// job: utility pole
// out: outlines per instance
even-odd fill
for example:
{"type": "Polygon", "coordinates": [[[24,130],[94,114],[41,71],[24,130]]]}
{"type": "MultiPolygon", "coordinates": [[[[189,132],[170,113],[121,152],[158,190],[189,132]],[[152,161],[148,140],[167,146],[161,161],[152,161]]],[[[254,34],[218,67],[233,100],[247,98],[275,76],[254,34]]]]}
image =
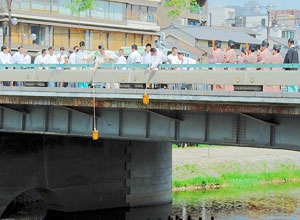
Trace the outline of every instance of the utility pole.
{"type": "Polygon", "coordinates": [[[9,41],[8,46],[9,44],[9,50],[11,50],[11,41],[12,25],[12,21],[11,12],[11,8],[12,0],[6,0],[7,4],[8,12],[8,16],[9,20],[8,21],[8,29],[9,27],[8,33],[9,41]]]}
{"type": "Polygon", "coordinates": [[[271,15],[271,11],[269,10],[267,10],[268,15],[268,19],[267,34],[267,41],[269,44],[270,32],[271,26],[270,25],[271,15]]]}

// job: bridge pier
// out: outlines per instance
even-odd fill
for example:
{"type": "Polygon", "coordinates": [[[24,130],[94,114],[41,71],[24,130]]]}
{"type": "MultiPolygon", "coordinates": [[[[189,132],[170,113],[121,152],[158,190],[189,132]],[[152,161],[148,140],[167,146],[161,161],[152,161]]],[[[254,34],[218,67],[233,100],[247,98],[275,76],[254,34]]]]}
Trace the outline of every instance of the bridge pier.
{"type": "Polygon", "coordinates": [[[50,209],[66,212],[72,212],[113,208],[146,206],[170,203],[172,199],[172,183],[171,179],[172,165],[171,145],[165,143],[132,141],[100,140],[95,142],[86,138],[78,138],[62,136],[52,136],[9,134],[2,133],[0,139],[0,216],[12,201],[23,194],[34,190],[47,204],[50,209]]]}

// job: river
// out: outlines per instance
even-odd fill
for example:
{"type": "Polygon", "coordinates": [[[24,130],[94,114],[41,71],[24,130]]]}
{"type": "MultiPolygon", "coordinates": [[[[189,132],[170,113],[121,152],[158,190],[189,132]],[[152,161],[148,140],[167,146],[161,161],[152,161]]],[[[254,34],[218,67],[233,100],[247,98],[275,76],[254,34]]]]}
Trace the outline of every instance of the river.
{"type": "Polygon", "coordinates": [[[286,184],[277,186],[268,186],[252,189],[220,190],[208,192],[183,192],[173,193],[173,204],[164,206],[144,208],[110,210],[76,214],[64,214],[53,212],[46,212],[42,205],[32,205],[28,208],[23,207],[10,216],[7,216],[6,219],[15,220],[70,220],[84,219],[93,220],[149,220],[167,220],[170,214],[173,218],[177,215],[179,218],[186,219],[188,215],[198,220],[200,216],[203,220],[210,220],[212,216],[216,220],[300,220],[300,184],[286,184]]]}

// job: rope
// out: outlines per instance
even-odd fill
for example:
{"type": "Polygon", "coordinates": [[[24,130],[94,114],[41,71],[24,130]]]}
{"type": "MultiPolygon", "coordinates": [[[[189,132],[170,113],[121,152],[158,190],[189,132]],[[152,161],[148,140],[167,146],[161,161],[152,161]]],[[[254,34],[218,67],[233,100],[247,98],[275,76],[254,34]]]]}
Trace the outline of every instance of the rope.
{"type": "Polygon", "coordinates": [[[95,103],[96,105],[95,100],[95,84],[94,77],[95,79],[95,74],[97,70],[94,72],[93,73],[93,78],[92,82],[93,90],[93,116],[94,126],[94,130],[96,130],[96,108],[95,103]]]}

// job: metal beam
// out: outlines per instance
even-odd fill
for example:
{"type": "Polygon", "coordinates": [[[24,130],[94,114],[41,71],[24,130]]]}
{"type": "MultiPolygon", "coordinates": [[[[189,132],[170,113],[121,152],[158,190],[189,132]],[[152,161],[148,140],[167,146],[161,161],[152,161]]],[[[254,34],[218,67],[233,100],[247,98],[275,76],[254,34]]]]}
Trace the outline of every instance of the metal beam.
{"type": "Polygon", "coordinates": [[[160,116],[163,117],[167,118],[171,120],[178,121],[182,121],[182,119],[175,117],[169,116],[160,112],[153,110],[148,110],[150,109],[146,110],[146,111],[160,116]]]}
{"type": "Polygon", "coordinates": [[[262,119],[257,118],[251,115],[243,113],[238,113],[238,114],[254,120],[267,125],[274,126],[278,126],[279,124],[273,122],[269,122],[262,119]]]}
{"type": "Polygon", "coordinates": [[[11,110],[19,113],[25,115],[29,114],[29,112],[23,109],[18,109],[10,107],[9,107],[2,105],[1,104],[0,108],[11,110]]]}
{"type": "MultiPolygon", "coordinates": [[[[77,109],[76,109],[73,107],[62,107],[64,108],[68,110],[69,110],[80,113],[86,115],[94,117],[92,116],[94,116],[93,113],[84,112],[84,111],[77,109]]],[[[96,111],[96,117],[101,117],[100,114],[99,115],[96,111]]]]}

